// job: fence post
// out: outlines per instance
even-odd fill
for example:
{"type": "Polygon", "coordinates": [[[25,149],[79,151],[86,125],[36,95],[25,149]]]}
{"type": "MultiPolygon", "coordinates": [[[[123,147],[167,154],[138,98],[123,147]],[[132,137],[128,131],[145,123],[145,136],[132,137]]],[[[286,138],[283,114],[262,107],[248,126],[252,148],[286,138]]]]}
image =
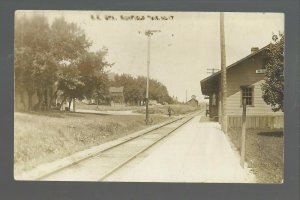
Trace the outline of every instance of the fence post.
{"type": "Polygon", "coordinates": [[[243,104],[242,121],[242,127],[241,144],[241,158],[240,163],[243,168],[244,168],[245,156],[245,147],[246,131],[246,98],[244,98],[243,100],[243,104]]]}

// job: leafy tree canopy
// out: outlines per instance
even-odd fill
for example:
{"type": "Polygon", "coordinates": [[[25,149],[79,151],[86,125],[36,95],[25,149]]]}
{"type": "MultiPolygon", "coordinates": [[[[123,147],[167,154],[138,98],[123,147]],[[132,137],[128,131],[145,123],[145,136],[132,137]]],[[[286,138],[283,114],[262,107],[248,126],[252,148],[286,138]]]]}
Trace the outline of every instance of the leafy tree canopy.
{"type": "Polygon", "coordinates": [[[262,85],[263,97],[264,101],[269,105],[271,105],[271,107],[274,112],[279,111],[283,111],[284,91],[284,34],[280,33],[277,35],[274,34],[272,38],[272,42],[267,49],[268,58],[266,65],[266,71],[264,81],[262,85]]]}
{"type": "Polygon", "coordinates": [[[44,15],[34,14],[31,17],[16,15],[15,26],[15,79],[16,91],[20,93],[24,90],[28,93],[28,110],[32,110],[35,105],[32,105],[32,96],[36,93],[39,99],[38,110],[45,106],[49,109],[53,99],[57,92],[52,92],[57,85],[56,90],[60,90],[65,98],[81,98],[84,96],[90,96],[98,92],[103,92],[109,83],[103,83],[109,81],[105,78],[106,68],[113,65],[104,60],[109,50],[104,48],[97,52],[89,52],[88,49],[91,45],[82,29],[74,23],[67,22],[63,17],[55,19],[51,25],[48,20],[44,15]]]}
{"type": "MultiPolygon", "coordinates": [[[[137,101],[141,101],[145,100],[146,90],[146,77],[142,76],[139,76],[136,78],[130,75],[126,74],[121,74],[123,75],[117,75],[114,77],[114,81],[112,81],[111,85],[117,87],[124,86],[124,94],[125,102],[128,103],[136,103],[137,101]]],[[[150,79],[149,82],[149,99],[154,100],[155,100],[160,103],[166,102],[171,103],[172,98],[169,95],[166,86],[164,85],[160,82],[154,79],[150,79]]]]}

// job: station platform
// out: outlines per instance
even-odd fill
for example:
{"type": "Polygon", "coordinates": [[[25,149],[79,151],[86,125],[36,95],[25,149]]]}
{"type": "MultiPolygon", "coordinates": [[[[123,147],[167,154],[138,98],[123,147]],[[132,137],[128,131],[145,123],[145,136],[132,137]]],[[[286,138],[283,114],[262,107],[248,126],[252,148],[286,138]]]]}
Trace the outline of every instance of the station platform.
{"type": "Polygon", "coordinates": [[[229,140],[221,130],[220,125],[216,122],[203,122],[201,116],[197,116],[166,138],[123,167],[105,180],[106,181],[137,182],[194,182],[217,183],[255,183],[255,178],[249,169],[240,167],[238,155],[231,146],[229,140]]]}

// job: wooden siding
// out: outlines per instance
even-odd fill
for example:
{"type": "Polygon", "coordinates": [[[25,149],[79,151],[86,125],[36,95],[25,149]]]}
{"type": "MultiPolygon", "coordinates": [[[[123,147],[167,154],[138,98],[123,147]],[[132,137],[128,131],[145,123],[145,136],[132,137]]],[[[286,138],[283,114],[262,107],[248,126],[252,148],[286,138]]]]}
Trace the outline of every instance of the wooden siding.
{"type": "Polygon", "coordinates": [[[263,82],[264,74],[257,74],[256,71],[257,69],[261,69],[263,65],[263,59],[259,56],[261,55],[257,55],[247,60],[239,64],[240,65],[229,70],[228,69],[227,76],[227,115],[242,115],[242,109],[241,102],[242,104],[241,91],[241,86],[249,86],[253,87],[253,106],[247,106],[247,115],[283,115],[282,111],[274,113],[271,109],[271,107],[265,103],[262,97],[261,85],[263,82]]]}

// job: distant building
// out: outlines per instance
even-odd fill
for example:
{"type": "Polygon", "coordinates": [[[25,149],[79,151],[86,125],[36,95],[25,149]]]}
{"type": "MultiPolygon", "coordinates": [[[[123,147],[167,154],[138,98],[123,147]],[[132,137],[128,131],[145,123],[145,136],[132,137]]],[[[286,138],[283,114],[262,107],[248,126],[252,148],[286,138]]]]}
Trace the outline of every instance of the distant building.
{"type": "MultiPolygon", "coordinates": [[[[261,85],[264,80],[265,65],[267,60],[267,54],[266,51],[268,45],[259,50],[257,47],[251,49],[251,54],[227,67],[227,100],[226,111],[228,118],[228,127],[241,126],[240,116],[242,115],[242,101],[245,97],[247,106],[247,126],[253,128],[279,128],[283,127],[283,112],[273,112],[270,106],[265,103],[262,97],[261,85]]],[[[209,96],[209,113],[210,117],[219,120],[221,113],[220,99],[221,93],[221,73],[220,71],[200,81],[202,94],[209,96]]]]}
{"type": "Polygon", "coordinates": [[[196,96],[194,95],[192,95],[191,98],[187,103],[189,105],[196,107],[198,106],[198,100],[196,100],[196,96]]]}
{"type": "Polygon", "coordinates": [[[122,86],[120,87],[109,87],[109,94],[111,99],[111,103],[112,105],[119,104],[124,104],[124,87],[122,86]]]}

